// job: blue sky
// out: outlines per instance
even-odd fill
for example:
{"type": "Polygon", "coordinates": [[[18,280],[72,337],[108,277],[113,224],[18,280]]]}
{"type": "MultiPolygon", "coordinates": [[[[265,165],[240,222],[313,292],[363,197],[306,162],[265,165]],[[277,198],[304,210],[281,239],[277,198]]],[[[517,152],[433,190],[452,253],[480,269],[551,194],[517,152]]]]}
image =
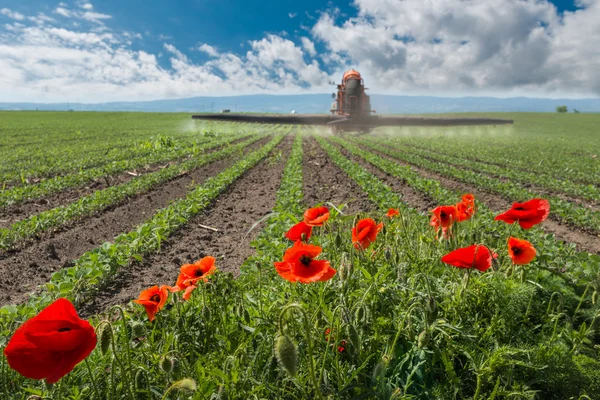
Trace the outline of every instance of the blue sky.
{"type": "Polygon", "coordinates": [[[600,65],[600,52],[589,44],[600,37],[600,0],[446,0],[442,3],[431,0],[383,0],[275,2],[251,0],[153,1],[131,0],[113,1],[3,0],[0,10],[0,72],[0,101],[60,101],[77,97],[79,101],[125,100],[258,93],[326,92],[328,79],[339,80],[339,74],[348,67],[359,67],[372,90],[382,93],[453,95],[524,95],[580,97],[597,97],[600,93],[600,79],[595,72],[600,65]]]}

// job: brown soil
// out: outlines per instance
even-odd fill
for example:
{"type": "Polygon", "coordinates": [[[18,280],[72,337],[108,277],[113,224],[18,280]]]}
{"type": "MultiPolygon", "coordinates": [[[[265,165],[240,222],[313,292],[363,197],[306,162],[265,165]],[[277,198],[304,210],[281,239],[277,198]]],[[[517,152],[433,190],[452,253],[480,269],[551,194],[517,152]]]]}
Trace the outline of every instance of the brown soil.
{"type": "Polygon", "coordinates": [[[377,207],[370,201],[367,194],[342,170],[329,158],[327,154],[313,137],[304,138],[303,147],[303,182],[304,204],[307,208],[312,207],[319,203],[330,202],[339,208],[342,204],[348,205],[342,210],[344,214],[355,214],[361,211],[372,211],[377,207]]]}
{"type": "Polygon", "coordinates": [[[415,209],[423,212],[427,212],[437,206],[436,202],[430,197],[406,184],[406,182],[396,177],[381,170],[359,157],[353,155],[348,151],[334,143],[338,147],[341,152],[347,157],[360,165],[364,169],[374,175],[391,188],[395,192],[400,194],[404,203],[415,209]]]}
{"type": "MultiPolygon", "coordinates": [[[[600,211],[600,206],[592,201],[579,198],[566,194],[562,192],[537,186],[533,183],[518,182],[514,182],[526,189],[536,193],[542,196],[555,196],[565,201],[573,203],[585,208],[587,208],[593,211],[600,211]]],[[[513,182],[510,178],[489,173],[479,172],[479,174],[505,182],[513,182]]],[[[448,162],[446,164],[461,170],[473,172],[474,170],[458,164],[448,162]]],[[[433,162],[440,162],[437,160],[430,157],[419,155],[421,157],[433,162]]]]}
{"type": "Polygon", "coordinates": [[[290,135],[283,140],[273,154],[281,151],[282,157],[275,162],[270,158],[264,160],[233,183],[215,202],[209,209],[193,218],[181,229],[163,243],[160,253],[148,256],[143,262],[131,264],[116,276],[111,286],[95,294],[84,307],[82,315],[90,315],[101,312],[112,305],[126,303],[136,298],[143,289],[159,284],[174,285],[182,264],[192,263],[205,256],[210,255],[216,258],[216,265],[219,271],[237,275],[242,264],[254,251],[249,244],[261,231],[262,223],[248,233],[254,223],[270,213],[275,204],[277,191],[280,185],[282,174],[293,143],[293,136],[290,135]],[[199,225],[215,228],[217,232],[199,225]]]}
{"type": "MultiPolygon", "coordinates": [[[[72,264],[72,260],[107,241],[111,241],[121,233],[129,231],[149,218],[159,209],[163,208],[173,201],[185,196],[192,185],[196,186],[208,178],[217,174],[235,163],[238,157],[229,157],[197,169],[163,184],[149,192],[131,199],[127,202],[105,211],[98,215],[75,222],[70,227],[62,227],[60,232],[47,232],[34,243],[20,251],[0,254],[0,305],[20,302],[24,300],[29,292],[50,279],[52,273],[64,267],[72,264]]],[[[268,136],[245,149],[246,154],[268,141],[268,136]]]]}
{"type": "MultiPolygon", "coordinates": [[[[404,165],[408,165],[422,176],[428,179],[439,181],[442,186],[448,189],[464,193],[473,193],[477,200],[483,202],[493,213],[498,213],[506,210],[510,208],[512,203],[497,195],[486,192],[471,185],[454,180],[433,172],[406,163],[377,151],[373,149],[368,150],[390,160],[404,165]]],[[[548,219],[539,226],[546,232],[554,234],[558,240],[569,243],[574,243],[579,251],[585,251],[600,254],[600,237],[595,235],[560,224],[552,220],[548,219]]]]}
{"type": "MultiPolygon", "coordinates": [[[[478,162],[489,165],[497,166],[503,168],[507,168],[507,165],[502,163],[494,162],[476,157],[468,157],[462,156],[462,158],[468,161],[470,160],[478,162]]],[[[415,145],[411,144],[402,144],[403,146],[410,147],[439,154],[446,155],[442,152],[425,147],[415,145]]],[[[598,183],[594,182],[581,181],[581,180],[566,178],[563,177],[562,180],[571,180],[572,182],[584,185],[589,185],[600,186],[598,183]]],[[[518,171],[528,173],[535,172],[524,168],[510,167],[518,171]]]]}
{"type": "MultiPolygon", "coordinates": [[[[184,161],[190,157],[188,156],[167,162],[151,164],[133,171],[128,171],[137,175],[126,172],[97,179],[82,186],[74,188],[70,188],[44,197],[27,201],[0,209],[0,228],[6,228],[16,222],[42,212],[48,210],[77,201],[77,200],[94,192],[105,189],[110,186],[117,186],[128,182],[136,176],[144,175],[184,161]]],[[[206,151],[205,154],[210,154],[224,147],[225,146],[221,145],[206,151]]],[[[231,142],[235,144],[248,138],[247,136],[231,142]]]]}

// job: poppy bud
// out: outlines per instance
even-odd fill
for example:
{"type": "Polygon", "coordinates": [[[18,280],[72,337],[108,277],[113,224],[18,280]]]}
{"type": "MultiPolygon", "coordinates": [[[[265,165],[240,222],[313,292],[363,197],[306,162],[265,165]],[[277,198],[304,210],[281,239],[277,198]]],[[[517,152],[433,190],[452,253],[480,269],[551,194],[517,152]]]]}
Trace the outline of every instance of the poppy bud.
{"type": "Polygon", "coordinates": [[[385,372],[388,364],[386,360],[382,359],[379,363],[377,363],[373,370],[373,377],[374,379],[378,379],[380,377],[385,375],[385,372]]]}
{"type": "Polygon", "coordinates": [[[100,349],[102,354],[105,355],[108,351],[109,348],[112,341],[112,336],[113,334],[111,325],[107,321],[103,321],[106,322],[102,324],[99,334],[98,333],[100,344],[100,349]]]}
{"type": "Polygon", "coordinates": [[[336,235],[335,242],[335,246],[337,247],[341,247],[342,245],[342,238],[340,234],[339,233],[336,235]]]}
{"type": "Polygon", "coordinates": [[[297,350],[295,345],[288,336],[284,335],[280,335],[276,340],[275,347],[275,354],[280,364],[288,373],[292,377],[296,376],[298,363],[297,350]]]}
{"type": "Polygon", "coordinates": [[[146,385],[146,380],[145,371],[142,369],[138,369],[138,370],[135,375],[135,386],[137,389],[141,389],[145,387],[146,385]]]}
{"type": "Polygon", "coordinates": [[[167,374],[171,373],[173,370],[174,365],[173,364],[173,360],[170,358],[165,356],[165,357],[162,358],[160,362],[160,366],[161,370],[167,374]]]}
{"type": "Polygon", "coordinates": [[[146,333],[144,324],[138,321],[135,321],[131,326],[132,334],[133,338],[136,338],[142,336],[146,333]]]}
{"type": "Polygon", "coordinates": [[[181,373],[182,369],[182,367],[181,363],[178,358],[173,358],[172,360],[173,368],[173,372],[174,374],[178,374],[181,373]]]}
{"type": "Polygon", "coordinates": [[[592,295],[592,304],[594,304],[595,305],[597,301],[598,295],[598,291],[594,291],[592,295]]]}
{"type": "Polygon", "coordinates": [[[189,378],[185,378],[181,380],[174,383],[170,388],[170,389],[179,390],[185,390],[191,392],[192,392],[196,391],[197,387],[197,386],[195,381],[189,378]]]}
{"type": "Polygon", "coordinates": [[[391,261],[392,257],[392,256],[391,252],[389,248],[386,248],[384,252],[385,257],[388,262],[391,261]]]}
{"type": "Polygon", "coordinates": [[[32,395],[28,397],[27,400],[43,400],[43,398],[37,395],[32,395]]]}
{"type": "Polygon", "coordinates": [[[426,347],[429,342],[429,333],[427,329],[425,329],[419,334],[418,339],[418,347],[421,348],[426,347]]]}
{"type": "Polygon", "coordinates": [[[428,299],[428,309],[430,312],[434,312],[436,309],[436,301],[434,297],[433,296],[429,296],[428,299]]]}
{"type": "Polygon", "coordinates": [[[356,310],[355,317],[357,321],[358,322],[362,322],[365,316],[365,312],[364,307],[360,307],[356,310]]]}
{"type": "Polygon", "coordinates": [[[251,318],[249,313],[247,309],[244,309],[243,314],[244,320],[247,324],[251,322],[251,318]]]}

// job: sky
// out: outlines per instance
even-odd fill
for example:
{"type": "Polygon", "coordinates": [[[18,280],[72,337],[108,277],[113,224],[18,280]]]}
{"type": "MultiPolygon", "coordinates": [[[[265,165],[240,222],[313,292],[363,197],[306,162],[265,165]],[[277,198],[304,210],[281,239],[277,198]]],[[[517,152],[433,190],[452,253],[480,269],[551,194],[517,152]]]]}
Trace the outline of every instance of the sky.
{"type": "Polygon", "coordinates": [[[352,2],[307,0],[300,2],[253,0],[101,0],[0,0],[0,102],[77,102],[136,101],[199,96],[222,96],[248,94],[326,93],[334,91],[330,81],[339,82],[344,71],[352,67],[360,71],[371,93],[458,97],[465,96],[580,98],[600,98],[600,0],[356,0],[352,2]]]}

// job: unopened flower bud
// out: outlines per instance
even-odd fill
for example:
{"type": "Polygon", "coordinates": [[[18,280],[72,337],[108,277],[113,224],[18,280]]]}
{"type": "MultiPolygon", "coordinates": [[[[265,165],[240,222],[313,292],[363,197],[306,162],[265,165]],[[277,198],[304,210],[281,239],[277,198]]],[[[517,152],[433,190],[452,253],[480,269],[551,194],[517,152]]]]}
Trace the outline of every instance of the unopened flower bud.
{"type": "Polygon", "coordinates": [[[99,340],[101,353],[104,355],[108,352],[110,345],[111,345],[113,332],[110,323],[105,321],[101,326],[100,330],[98,333],[99,340]]]}
{"type": "Polygon", "coordinates": [[[281,335],[276,339],[275,346],[275,354],[280,364],[287,372],[291,377],[295,376],[297,372],[298,360],[297,351],[296,347],[289,337],[285,335],[281,335]]]}
{"type": "Polygon", "coordinates": [[[172,359],[166,356],[162,358],[160,362],[160,366],[161,370],[167,374],[171,373],[173,371],[173,367],[174,367],[172,359]]]}

